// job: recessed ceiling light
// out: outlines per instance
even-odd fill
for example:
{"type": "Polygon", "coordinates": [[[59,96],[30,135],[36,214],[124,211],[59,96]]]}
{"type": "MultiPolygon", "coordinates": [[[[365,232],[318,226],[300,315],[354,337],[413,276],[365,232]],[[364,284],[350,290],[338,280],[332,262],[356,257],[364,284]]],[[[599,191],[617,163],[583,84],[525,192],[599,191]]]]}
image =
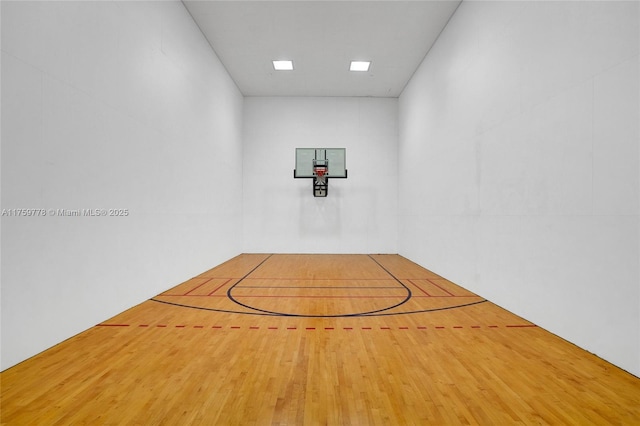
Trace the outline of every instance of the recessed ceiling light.
{"type": "Polygon", "coordinates": [[[351,71],[364,71],[364,72],[368,71],[371,63],[370,61],[351,61],[350,70],[351,71]]]}
{"type": "Polygon", "coordinates": [[[280,71],[293,70],[293,61],[289,60],[274,60],[273,63],[274,69],[280,71]]]}

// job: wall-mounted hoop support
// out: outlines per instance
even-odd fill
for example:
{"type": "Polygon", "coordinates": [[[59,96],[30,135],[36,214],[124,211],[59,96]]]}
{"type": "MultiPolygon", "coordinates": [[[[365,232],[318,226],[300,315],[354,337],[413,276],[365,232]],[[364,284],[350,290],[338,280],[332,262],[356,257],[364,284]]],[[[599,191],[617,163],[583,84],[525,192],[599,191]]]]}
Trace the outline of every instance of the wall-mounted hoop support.
{"type": "Polygon", "coordinates": [[[346,148],[296,148],[296,169],[294,169],[294,178],[313,178],[313,191],[314,197],[326,197],[328,192],[328,178],[347,178],[346,162],[345,158],[346,148]]]}

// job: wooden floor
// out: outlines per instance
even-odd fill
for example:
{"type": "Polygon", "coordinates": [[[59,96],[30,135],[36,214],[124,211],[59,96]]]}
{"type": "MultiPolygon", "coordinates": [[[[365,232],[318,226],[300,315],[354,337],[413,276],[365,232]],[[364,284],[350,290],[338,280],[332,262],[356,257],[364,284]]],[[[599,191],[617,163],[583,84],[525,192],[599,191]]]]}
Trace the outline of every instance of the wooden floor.
{"type": "Polygon", "coordinates": [[[74,424],[153,425],[299,425],[602,424],[640,425],[640,380],[441,277],[397,255],[246,255],[240,255],[2,373],[1,420],[6,425],[70,425],[74,424]]]}

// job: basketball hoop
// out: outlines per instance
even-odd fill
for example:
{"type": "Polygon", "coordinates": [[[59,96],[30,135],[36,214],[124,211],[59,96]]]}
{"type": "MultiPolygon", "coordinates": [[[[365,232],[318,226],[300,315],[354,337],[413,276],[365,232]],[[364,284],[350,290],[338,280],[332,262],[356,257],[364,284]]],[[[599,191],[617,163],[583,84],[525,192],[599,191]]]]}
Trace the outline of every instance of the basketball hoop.
{"type": "Polygon", "coordinates": [[[345,148],[296,148],[296,167],[293,171],[293,178],[311,178],[313,181],[313,193],[314,197],[326,197],[328,189],[328,181],[331,179],[347,178],[347,172],[345,160],[345,148]],[[331,172],[328,170],[331,166],[331,172]]]}

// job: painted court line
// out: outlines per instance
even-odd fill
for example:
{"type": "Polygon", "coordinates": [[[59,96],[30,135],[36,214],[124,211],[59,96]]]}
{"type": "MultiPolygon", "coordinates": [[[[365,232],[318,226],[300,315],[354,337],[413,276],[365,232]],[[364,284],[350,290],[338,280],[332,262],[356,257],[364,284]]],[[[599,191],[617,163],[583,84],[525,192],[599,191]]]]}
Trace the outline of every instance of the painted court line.
{"type": "Polygon", "coordinates": [[[452,293],[445,289],[441,286],[435,283],[429,279],[426,279],[426,281],[430,282],[430,283],[439,288],[451,296],[455,296],[452,293]]]}
{"type": "Polygon", "coordinates": [[[419,290],[427,296],[431,297],[431,295],[422,288],[416,284],[411,280],[406,280],[413,285],[419,290]]]}
{"type": "Polygon", "coordinates": [[[242,286],[237,286],[234,288],[239,288],[278,289],[319,289],[382,289],[402,289],[401,287],[393,286],[248,286],[244,285],[242,286]]]}
{"type": "MultiPolygon", "coordinates": [[[[507,328],[537,328],[538,326],[534,324],[508,324],[506,325],[487,325],[483,326],[479,325],[464,326],[462,325],[451,325],[447,326],[443,325],[428,326],[417,326],[414,328],[407,326],[399,326],[395,328],[387,326],[380,326],[379,330],[410,330],[415,329],[419,330],[436,329],[440,330],[445,329],[462,329],[466,328],[473,329],[490,328],[488,329],[507,328]]],[[[153,326],[146,324],[139,324],[134,327],[143,328],[168,328],[168,324],[160,324],[153,326]]],[[[127,324],[106,324],[97,324],[96,327],[130,327],[135,325],[127,324]]],[[[250,326],[246,327],[236,326],[227,326],[229,329],[238,330],[242,329],[257,330],[262,328],[259,326],[250,326]]],[[[206,325],[195,325],[191,326],[182,324],[172,326],[175,328],[185,328],[204,329],[206,325]]],[[[365,326],[355,328],[355,329],[366,330],[373,330],[375,327],[365,326]]],[[[211,329],[222,329],[226,326],[214,325],[211,329]]],[[[270,326],[265,329],[272,330],[278,330],[280,327],[270,326]]],[[[298,327],[293,326],[285,328],[288,330],[298,330],[298,327]]],[[[316,330],[318,327],[304,327],[305,330],[316,330]]],[[[335,327],[321,327],[325,330],[335,330],[335,327]]],[[[353,330],[354,327],[341,327],[345,330],[353,330]]]]}
{"type": "MultiPolygon", "coordinates": [[[[191,294],[187,295],[175,294],[161,294],[155,297],[215,297],[223,297],[225,298],[228,297],[224,294],[218,294],[220,295],[212,294],[205,294],[207,295],[201,294],[191,294]]],[[[217,291],[219,289],[217,289],[213,291],[217,291]]]]}
{"type": "Polygon", "coordinates": [[[208,279],[197,286],[186,293],[184,294],[185,296],[192,292],[196,290],[207,283],[213,279],[214,278],[210,278],[208,279]]]}
{"type": "Polygon", "coordinates": [[[267,280],[290,281],[394,281],[393,279],[385,277],[383,278],[305,278],[297,278],[285,277],[281,278],[277,277],[248,277],[244,280],[267,280]]]}
{"type": "Polygon", "coordinates": [[[208,296],[212,296],[214,293],[227,284],[232,280],[230,279],[229,279],[222,284],[207,295],[208,296]]]}
{"type": "Polygon", "coordinates": [[[444,296],[430,296],[416,295],[412,295],[412,298],[459,298],[479,298],[481,297],[476,295],[460,296],[448,296],[450,295],[444,296]]]}
{"type": "Polygon", "coordinates": [[[341,296],[334,296],[328,295],[324,296],[314,295],[234,295],[235,298],[287,298],[296,299],[305,298],[334,299],[347,298],[345,299],[354,298],[366,299],[387,298],[406,298],[406,295],[390,295],[368,296],[354,296],[356,295],[348,296],[349,295],[341,296]]]}

